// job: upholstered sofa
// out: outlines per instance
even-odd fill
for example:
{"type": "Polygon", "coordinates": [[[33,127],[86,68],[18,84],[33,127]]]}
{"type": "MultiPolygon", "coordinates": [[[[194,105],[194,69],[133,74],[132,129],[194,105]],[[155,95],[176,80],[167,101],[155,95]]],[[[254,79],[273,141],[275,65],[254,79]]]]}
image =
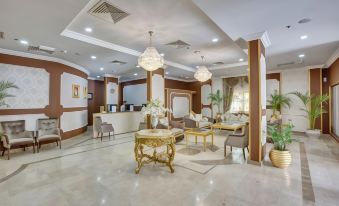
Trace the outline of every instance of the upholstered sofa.
{"type": "Polygon", "coordinates": [[[236,114],[228,112],[227,112],[225,113],[223,113],[225,114],[221,115],[221,118],[222,122],[228,124],[226,123],[233,124],[245,124],[249,122],[249,118],[248,115],[244,114],[240,113],[242,114],[236,114]]]}
{"type": "Polygon", "coordinates": [[[190,115],[184,116],[183,120],[185,124],[185,128],[206,128],[210,127],[213,123],[213,118],[205,117],[204,117],[200,114],[198,114],[190,113],[190,115]]]}
{"type": "Polygon", "coordinates": [[[44,144],[49,143],[56,142],[57,146],[61,149],[61,132],[58,126],[59,120],[56,118],[52,118],[48,119],[38,119],[38,131],[36,140],[38,153],[39,152],[41,145],[44,144]]]}
{"type": "Polygon", "coordinates": [[[26,131],[25,128],[25,120],[18,120],[16,121],[8,121],[2,122],[0,123],[1,127],[2,134],[1,139],[1,143],[3,147],[2,155],[3,157],[5,152],[7,149],[8,155],[8,159],[10,159],[10,151],[11,149],[20,148],[24,148],[24,149],[29,146],[33,146],[33,153],[35,153],[35,147],[34,132],[32,131],[26,131]]]}

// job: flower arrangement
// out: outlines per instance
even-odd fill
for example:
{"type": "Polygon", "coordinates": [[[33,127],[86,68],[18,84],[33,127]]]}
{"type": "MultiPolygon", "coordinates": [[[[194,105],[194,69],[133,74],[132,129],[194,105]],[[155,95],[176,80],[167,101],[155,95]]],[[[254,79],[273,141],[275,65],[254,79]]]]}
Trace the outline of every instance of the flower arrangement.
{"type": "Polygon", "coordinates": [[[150,115],[152,119],[152,127],[155,129],[158,123],[158,118],[165,115],[168,112],[172,112],[167,108],[165,108],[159,99],[155,99],[150,101],[149,101],[146,106],[147,107],[143,107],[141,111],[144,117],[150,115]]]}

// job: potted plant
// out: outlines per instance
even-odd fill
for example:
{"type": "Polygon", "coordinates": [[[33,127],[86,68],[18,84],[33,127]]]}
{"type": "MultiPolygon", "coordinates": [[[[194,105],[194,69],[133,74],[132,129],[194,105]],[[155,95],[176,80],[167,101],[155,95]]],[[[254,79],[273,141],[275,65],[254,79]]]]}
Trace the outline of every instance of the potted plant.
{"type": "Polygon", "coordinates": [[[308,136],[314,136],[319,137],[321,132],[320,130],[315,128],[316,119],[320,117],[322,114],[327,112],[322,106],[323,103],[327,103],[329,96],[327,95],[311,95],[307,92],[303,94],[299,92],[293,92],[292,94],[298,97],[302,102],[304,106],[304,108],[299,108],[303,111],[305,111],[307,117],[309,122],[309,129],[305,131],[308,136]]]}
{"type": "MultiPolygon", "coordinates": [[[[5,107],[3,106],[7,107],[10,105],[6,104],[5,99],[9,97],[14,97],[14,96],[7,93],[7,90],[11,88],[19,89],[18,88],[15,84],[14,84],[10,82],[6,81],[2,81],[4,80],[0,81],[0,108],[5,107]]],[[[2,135],[1,130],[0,132],[0,138],[2,135]]]]}
{"type": "Polygon", "coordinates": [[[159,117],[164,116],[167,112],[171,112],[169,109],[165,108],[159,99],[155,99],[150,101],[149,101],[146,106],[147,107],[143,107],[141,111],[144,117],[145,117],[148,115],[152,116],[151,117],[151,124],[153,129],[155,129],[158,124],[158,121],[159,117]]]}
{"type": "Polygon", "coordinates": [[[211,101],[212,105],[216,105],[218,109],[218,111],[216,117],[217,122],[220,122],[221,120],[221,104],[223,100],[223,96],[221,94],[220,90],[217,90],[216,93],[210,93],[208,97],[211,101]]]}
{"type": "Polygon", "coordinates": [[[284,106],[288,106],[286,107],[290,108],[291,100],[290,98],[285,95],[281,94],[278,93],[276,89],[274,93],[270,95],[270,99],[266,102],[272,107],[273,112],[271,118],[275,120],[280,119],[279,114],[277,114],[277,111],[281,109],[284,106]]]}
{"type": "Polygon", "coordinates": [[[279,129],[278,125],[270,126],[268,127],[268,131],[270,135],[272,138],[274,146],[273,148],[269,153],[270,160],[272,161],[272,165],[279,168],[284,168],[288,167],[291,163],[292,157],[291,158],[291,153],[287,150],[286,146],[292,143],[291,135],[293,126],[290,122],[289,124],[281,126],[283,127],[279,129]]]}

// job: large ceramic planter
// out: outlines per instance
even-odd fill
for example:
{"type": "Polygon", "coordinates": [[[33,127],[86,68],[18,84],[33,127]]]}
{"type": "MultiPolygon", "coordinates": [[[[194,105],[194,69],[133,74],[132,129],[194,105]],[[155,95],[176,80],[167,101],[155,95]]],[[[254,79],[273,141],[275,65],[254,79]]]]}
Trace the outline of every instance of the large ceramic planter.
{"type": "Polygon", "coordinates": [[[317,130],[306,130],[306,132],[305,132],[307,136],[312,137],[319,137],[321,133],[320,130],[316,129],[317,130]]]}
{"type": "Polygon", "coordinates": [[[287,168],[291,163],[292,159],[291,155],[289,151],[283,151],[272,149],[269,154],[269,156],[272,162],[273,166],[280,168],[287,168]]]}

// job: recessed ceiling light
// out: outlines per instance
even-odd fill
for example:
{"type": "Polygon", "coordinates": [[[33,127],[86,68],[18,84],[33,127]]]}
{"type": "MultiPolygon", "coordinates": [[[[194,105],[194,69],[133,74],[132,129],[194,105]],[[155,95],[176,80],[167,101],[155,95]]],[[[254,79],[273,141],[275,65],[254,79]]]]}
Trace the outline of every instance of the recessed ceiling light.
{"type": "Polygon", "coordinates": [[[135,66],[138,68],[140,68],[140,66],[138,65],[135,66]]]}
{"type": "Polygon", "coordinates": [[[28,44],[28,41],[24,40],[20,40],[20,43],[26,45],[28,44]]]}
{"type": "Polygon", "coordinates": [[[199,67],[200,66],[196,66],[197,70],[199,67]]]}
{"type": "Polygon", "coordinates": [[[168,73],[170,72],[165,72],[166,75],[170,74],[168,73]]]}
{"type": "Polygon", "coordinates": [[[100,78],[100,76],[97,76],[97,78],[100,78]]]}
{"type": "Polygon", "coordinates": [[[102,67],[99,69],[102,71],[105,69],[102,67]]]}
{"type": "Polygon", "coordinates": [[[139,74],[135,73],[134,72],[134,76],[137,76],[139,74]]]}
{"type": "Polygon", "coordinates": [[[302,58],[306,56],[304,54],[300,54],[299,57],[300,58],[302,58]]]}
{"type": "Polygon", "coordinates": [[[243,62],[244,60],[245,59],[241,58],[240,57],[239,62],[243,62]]]}
{"type": "Polygon", "coordinates": [[[308,36],[307,35],[303,35],[299,37],[301,38],[299,39],[303,40],[308,38],[308,36]]]}
{"type": "Polygon", "coordinates": [[[218,42],[218,38],[214,38],[213,37],[212,42],[218,42]]]}
{"type": "Polygon", "coordinates": [[[88,27],[87,28],[86,26],[85,31],[90,33],[91,32],[93,31],[92,28],[88,27]]]}
{"type": "Polygon", "coordinates": [[[166,55],[164,53],[160,53],[160,56],[164,57],[166,55]]]}
{"type": "Polygon", "coordinates": [[[189,79],[189,77],[184,77],[187,79],[189,79]]]}
{"type": "Polygon", "coordinates": [[[96,59],[98,57],[95,56],[91,56],[91,59],[96,59]]]}

